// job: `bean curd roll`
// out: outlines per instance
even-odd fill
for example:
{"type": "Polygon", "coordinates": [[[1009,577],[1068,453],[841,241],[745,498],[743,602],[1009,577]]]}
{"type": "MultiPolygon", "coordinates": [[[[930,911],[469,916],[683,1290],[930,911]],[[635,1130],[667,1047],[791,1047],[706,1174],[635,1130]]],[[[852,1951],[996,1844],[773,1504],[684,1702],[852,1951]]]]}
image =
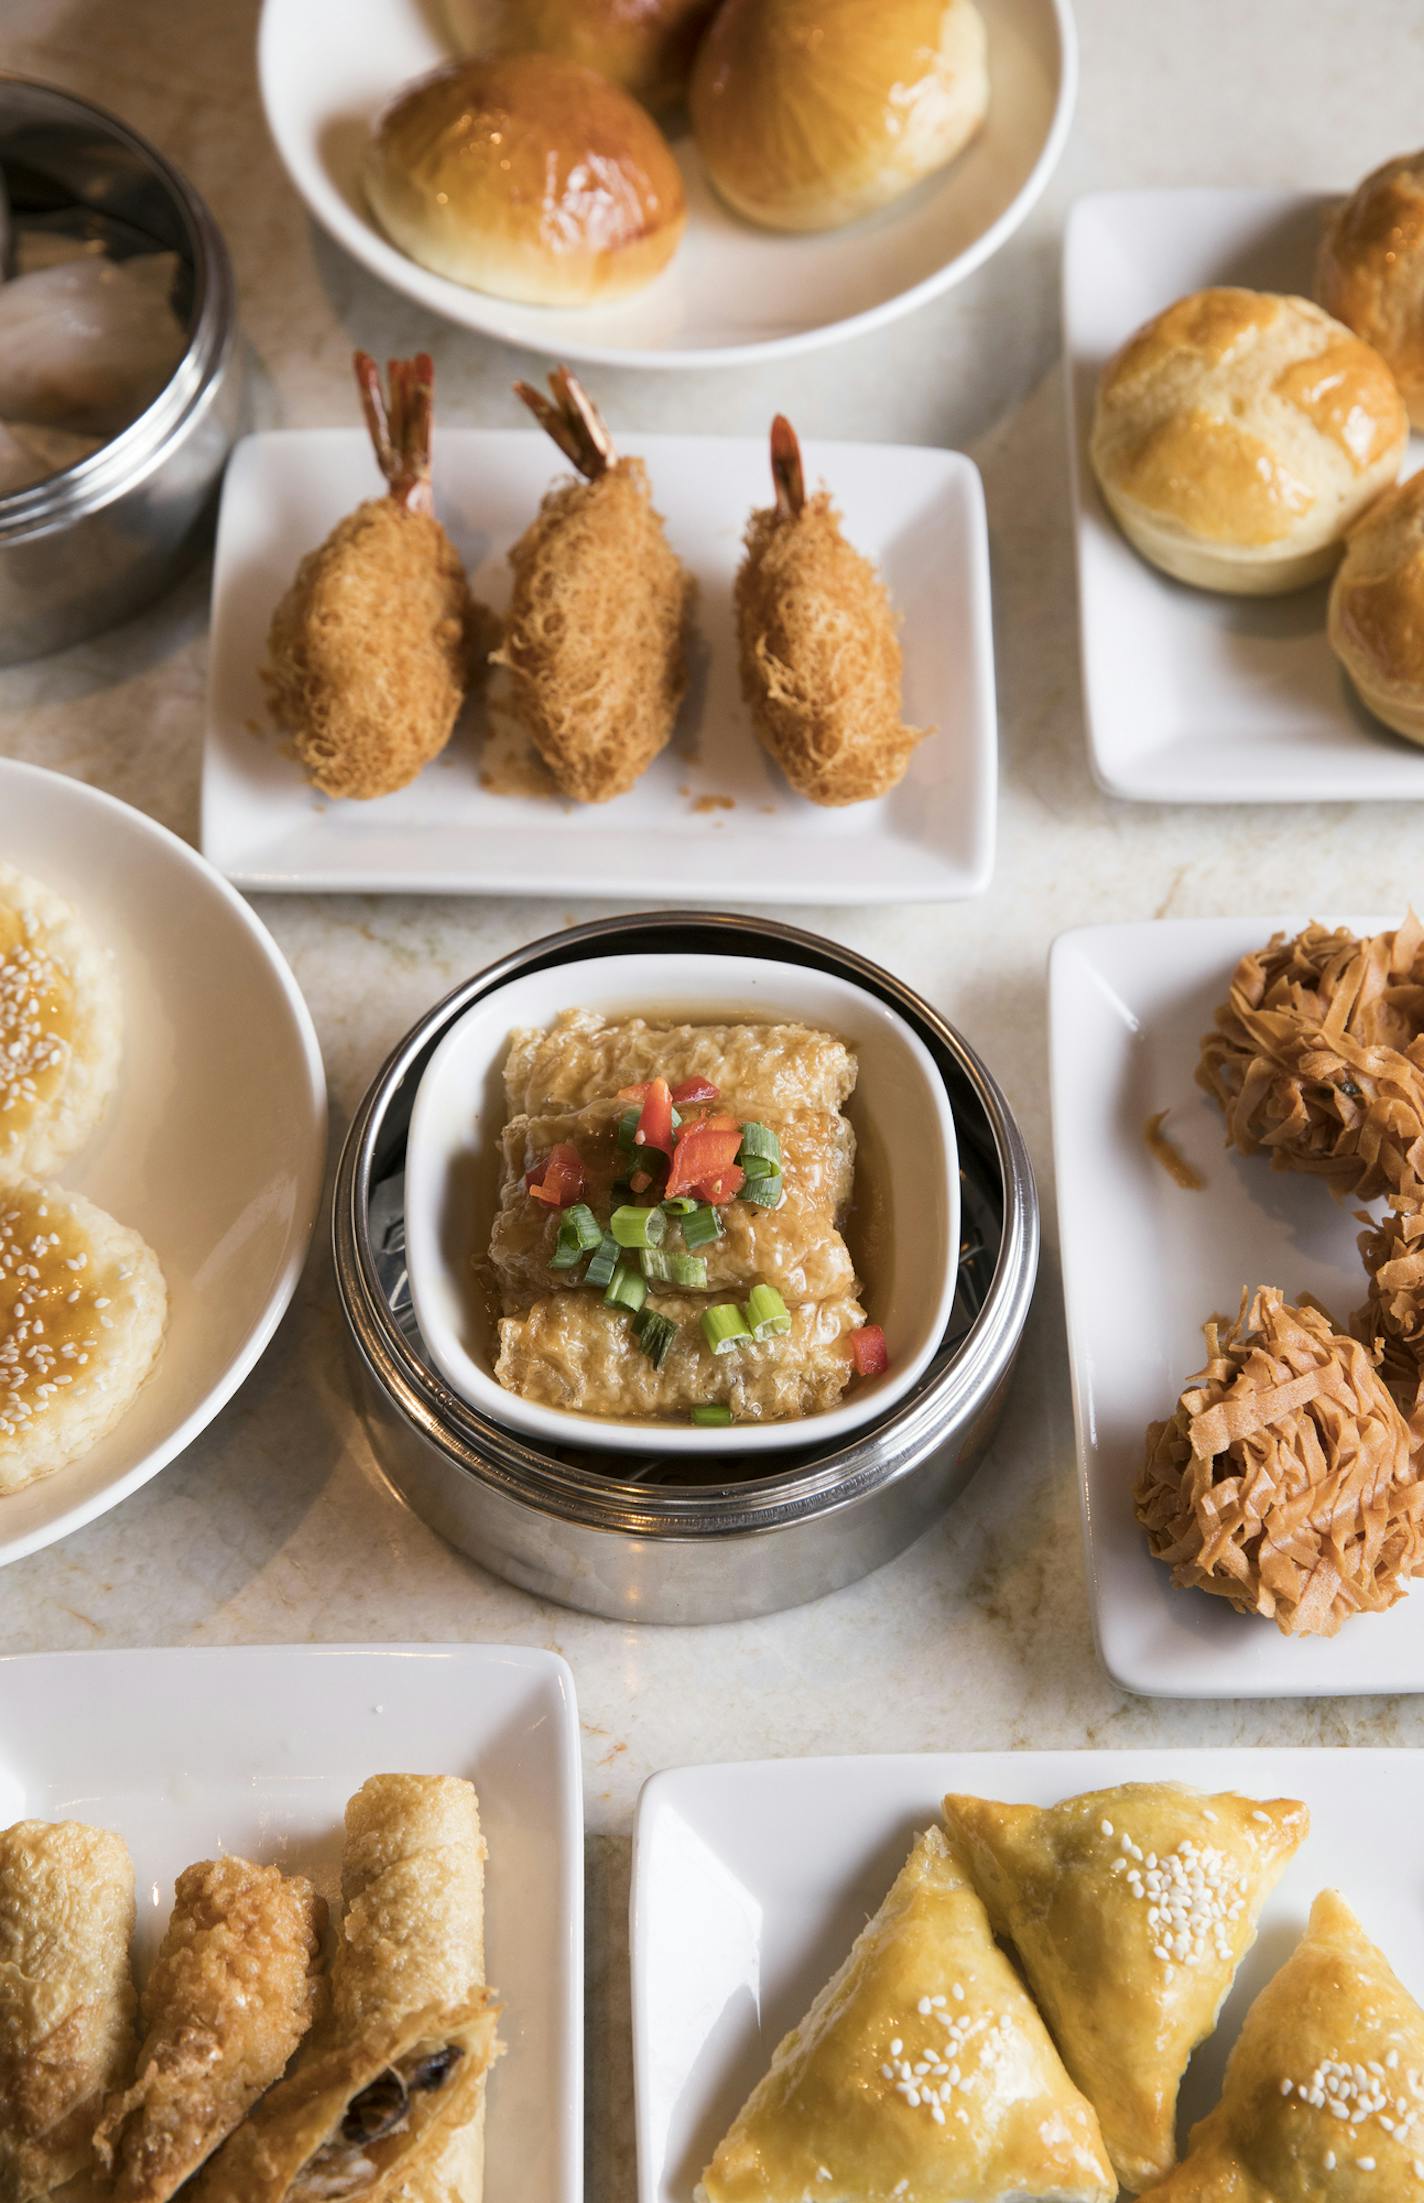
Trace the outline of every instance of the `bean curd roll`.
{"type": "Polygon", "coordinates": [[[190,1866],[177,1881],[173,1914],[141,2001],[143,2040],[133,2086],[111,2101],[95,2140],[99,2155],[113,2173],[113,2203],[166,2203],[233,2131],[254,2103],[282,2074],[312,2021],[318,1991],[320,1946],[327,1910],[306,1880],[233,1857],[190,1866]]]}
{"type": "Polygon", "coordinates": [[[838,1112],[856,1085],[856,1060],[849,1046],[834,1036],[793,1023],[659,1024],[640,1017],[609,1021],[595,1011],[567,1010],[545,1028],[514,1032],[505,1075],[510,1115],[541,1115],[577,1111],[616,1094],[620,1088],[659,1075],[674,1085],[701,1076],[715,1083],[726,1106],[746,1115],[813,1109],[838,1112]]]}
{"type": "Polygon", "coordinates": [[[135,2000],[129,1954],[135,1915],[134,1869],[120,1837],[76,1823],[21,1822],[0,1834],[0,2203],[40,2203],[94,2163],[93,2138],[107,2092],[123,2085],[133,2065],[135,2000]]]}
{"type": "Polygon", "coordinates": [[[193,2186],[192,2203],[326,2203],[326,2199],[360,2197],[363,2203],[420,2203],[441,2197],[442,2166],[476,2150],[486,2071],[497,2054],[496,2005],[483,1983],[483,1845],[475,1789],[458,1778],[386,1775],[372,1778],[348,1805],[342,1883],[345,1910],[331,1971],[329,2007],[289,2075],[270,2090],[193,2186]]]}

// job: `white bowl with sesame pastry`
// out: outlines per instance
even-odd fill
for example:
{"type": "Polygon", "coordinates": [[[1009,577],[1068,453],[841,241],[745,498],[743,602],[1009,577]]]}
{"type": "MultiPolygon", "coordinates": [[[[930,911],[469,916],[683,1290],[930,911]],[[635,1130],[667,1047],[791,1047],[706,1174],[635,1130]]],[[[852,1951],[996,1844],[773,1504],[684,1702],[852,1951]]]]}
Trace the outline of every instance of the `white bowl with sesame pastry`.
{"type": "MultiPolygon", "coordinates": [[[[35,766],[0,759],[0,906],[30,913],[29,953],[46,949],[72,993],[27,964],[28,1000],[43,1016],[67,998],[72,1015],[51,1031],[73,1084],[36,1077],[23,1158],[0,1155],[0,1565],[84,1526],[145,1483],[198,1436],[257,1363],[296,1287],[314,1223],[326,1147],[325,1083],[311,1018],[280,952],[248,906],[191,848],[152,820],[90,786],[35,766]]],[[[31,1049],[39,1073],[55,1072],[42,1028],[31,1049]]]]}

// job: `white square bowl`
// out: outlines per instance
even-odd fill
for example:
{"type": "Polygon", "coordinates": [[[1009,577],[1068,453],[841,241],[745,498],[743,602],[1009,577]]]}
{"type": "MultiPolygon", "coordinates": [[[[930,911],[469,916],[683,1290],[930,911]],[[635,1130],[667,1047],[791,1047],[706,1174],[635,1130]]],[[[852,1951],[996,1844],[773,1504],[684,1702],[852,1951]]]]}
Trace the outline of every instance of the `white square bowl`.
{"type": "Polygon", "coordinates": [[[0,1828],[22,1818],[77,1819],[117,1830],[133,1853],[139,1896],[137,1967],[142,1980],[166,1923],[176,1875],[196,1860],[231,1852],[306,1874],[330,1901],[339,1901],[342,1820],[346,1800],[375,1772],[454,1773],[477,1783],[487,1846],[488,1971],[504,2002],[499,2031],[507,2049],[491,2081],[488,2112],[488,2193],[532,2203],[582,2203],[583,1819],[578,1721],[572,1675],[562,1659],[541,1649],[408,1645],[182,1649],[29,1655],[0,1659],[0,1828]]]}
{"type": "Polygon", "coordinates": [[[405,1174],[406,1249],[413,1308],[432,1359],[455,1392],[494,1421],[546,1444],[644,1450],[654,1430],[660,1450],[672,1453],[762,1452],[837,1439],[890,1409],[931,1361],[950,1320],[958,1269],[960,1198],[956,1132],[944,1083],[925,1045],[889,1005],[834,973],[752,957],[639,954],[599,957],[530,974],[483,997],[451,1028],[422,1074],[411,1116],[405,1174]],[[860,1076],[846,1111],[857,1131],[857,1178],[863,1202],[867,1173],[875,1175],[876,1244],[892,1249],[889,1276],[868,1281],[868,1315],[885,1330],[891,1366],[879,1378],[855,1384],[840,1406],[813,1417],[719,1429],[603,1420],[541,1407],[497,1384],[478,1319],[471,1263],[492,1219],[499,1138],[508,1117],[502,1073],[514,1029],[543,1026],[573,1006],[616,1016],[667,1016],[694,1020],[791,1019],[835,1033],[857,1050],[860,1076]]]}
{"type": "MultiPolygon", "coordinates": [[[[1215,1312],[1234,1313],[1243,1287],[1276,1284],[1293,1300],[1311,1291],[1343,1322],[1366,1296],[1353,1201],[1335,1202],[1321,1182],[1227,1151],[1221,1111],[1193,1080],[1200,1047],[1241,955],[1306,922],[1295,917],[1162,921],[1070,931],[1055,942],[1050,965],[1051,1080],[1059,1230],[1090,1589],[1101,1656],[1116,1683],[1137,1693],[1187,1698],[1323,1696],[1424,1691],[1424,1585],[1384,1614],[1355,1616],[1331,1639],[1286,1639],[1264,1618],[1239,1614],[1222,1598],[1173,1586],[1168,1568],[1153,1558],[1133,1510],[1132,1489],[1144,1461],[1147,1425],[1170,1414],[1185,1380],[1203,1366],[1202,1323],[1215,1312]],[[1171,1110],[1167,1131],[1206,1180],[1200,1192],[1182,1191],[1147,1150],[1145,1122],[1163,1108],[1171,1110]]],[[[1395,920],[1326,919],[1372,934],[1395,920]]]]}
{"type": "Polygon", "coordinates": [[[890,1886],[916,1831],[936,1822],[947,1791],[1045,1805],[1084,1791],[1125,1782],[1179,1780],[1203,1789],[1299,1797],[1311,1808],[1312,1831],[1273,1894],[1215,2033],[1193,2059],[1183,2088],[1181,2131],[1210,2107],[1246,2007],[1294,1946],[1316,1891],[1338,1886],[1413,1993],[1424,1998],[1424,1912],[1419,1905],[1417,1820],[1424,1756],[1414,1751],[1240,1750],[1015,1752],[829,1758],[696,1767],[658,1774],[644,1789],[638,1812],[632,1898],[633,2008],[639,2203],[687,2203],[700,2174],[786,2031],[800,2020],[890,1886]]]}
{"type": "MultiPolygon", "coordinates": [[[[671,541],[698,581],[693,685],[673,742],[630,792],[605,806],[577,806],[554,797],[493,794],[481,786],[477,737],[487,706],[474,702],[448,748],[407,789],[370,803],[321,798],[269,726],[260,676],[270,618],[303,553],[380,486],[367,437],[358,430],[264,432],[240,443],[225,476],[216,550],[201,829],[203,853],[243,889],[600,896],[620,901],[721,901],[754,881],[757,903],[903,903],[956,899],[982,893],[993,872],[997,744],[987,535],[981,480],[971,460],[947,450],[808,441],[806,478],[832,485],[851,541],[879,562],[902,620],[907,720],[939,730],[917,748],[901,787],[873,802],[827,811],[796,795],[757,745],[741,700],[730,592],[750,511],[771,501],[766,438],[620,437],[620,448],[644,456],[671,541]]],[[[509,601],[507,553],[566,464],[541,432],[447,428],[437,417],[433,460],[438,506],[481,600],[499,610],[509,601]]]]}
{"type": "MultiPolygon", "coordinates": [[[[1323,195],[1237,189],[1161,189],[1088,195],[1071,210],[1064,246],[1063,312],[1086,721],[1092,770],[1104,790],[1121,798],[1183,803],[1391,800],[1424,797],[1424,751],[1383,727],[1358,703],[1324,632],[1328,582],[1279,598],[1242,598],[1195,589],[1169,579],[1135,552],[1114,524],[1098,492],[1087,451],[1097,380],[1104,364],[1138,326],[1184,294],[1219,283],[1314,295],[1314,258],[1328,201],[1323,195]]],[[[1406,475],[1424,456],[1416,436],[1405,459],[1406,475]]]]}

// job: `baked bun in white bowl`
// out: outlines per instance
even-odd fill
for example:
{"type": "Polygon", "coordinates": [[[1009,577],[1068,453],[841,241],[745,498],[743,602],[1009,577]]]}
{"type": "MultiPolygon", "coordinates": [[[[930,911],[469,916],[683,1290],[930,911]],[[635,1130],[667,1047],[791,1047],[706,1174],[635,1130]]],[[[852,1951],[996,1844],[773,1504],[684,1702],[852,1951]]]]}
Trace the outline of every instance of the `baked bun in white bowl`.
{"type": "Polygon", "coordinates": [[[987,111],[989,91],[986,28],[973,0],[724,0],[698,52],[689,102],[696,137],[712,181],[724,200],[749,220],[769,228],[812,232],[837,227],[885,206],[957,157],[977,131],[987,111]]]}
{"type": "Polygon", "coordinates": [[[1104,369],[1089,442],[1092,464],[1105,500],[1127,538],[1144,557],[1175,578],[1201,588],[1251,595],[1281,594],[1315,582],[1334,568],[1349,528],[1397,477],[1409,431],[1403,400],[1382,358],[1316,305],[1300,297],[1215,287],[1182,298],[1136,332],[1104,369]]]}
{"type": "Polygon", "coordinates": [[[1334,212],[1323,237],[1317,274],[1317,291],[1322,306],[1380,353],[1399,384],[1412,424],[1424,429],[1424,152],[1393,159],[1372,172],[1334,212]]]}
{"type": "Polygon", "coordinates": [[[536,51],[552,53],[595,69],[653,109],[668,107],[683,98],[701,34],[715,11],[716,0],[443,0],[444,13],[453,41],[462,53],[480,56],[536,51]]]}
{"type": "Polygon", "coordinates": [[[656,123],[638,102],[596,71],[545,52],[448,63],[400,91],[377,119],[363,172],[367,197],[388,237],[422,266],[469,287],[528,304],[559,306],[607,304],[642,288],[663,270],[677,248],[687,217],[679,167],[656,123]]]}
{"type": "Polygon", "coordinates": [[[1387,726],[1417,743],[1424,744],[1424,475],[1416,474],[1381,497],[1352,531],[1330,593],[1328,631],[1331,645],[1366,707],[1387,726]]]}

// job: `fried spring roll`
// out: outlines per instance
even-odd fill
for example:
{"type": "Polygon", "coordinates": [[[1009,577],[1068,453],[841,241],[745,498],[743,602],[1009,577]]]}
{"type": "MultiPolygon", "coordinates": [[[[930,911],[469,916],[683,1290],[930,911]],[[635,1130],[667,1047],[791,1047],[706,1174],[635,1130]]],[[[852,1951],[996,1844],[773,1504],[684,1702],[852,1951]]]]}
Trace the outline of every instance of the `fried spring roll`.
{"type": "Polygon", "coordinates": [[[280,2077],[312,2022],[318,1994],[320,1947],[327,1909],[308,1882],[234,1857],[191,1865],[177,1881],[173,1914],[140,2004],[144,2035],[133,2086],[110,2102],[96,2137],[96,2150],[113,2175],[113,2203],[166,2203],[237,2127],[254,2102],[280,2077]]]}
{"type": "Polygon", "coordinates": [[[496,2004],[483,1984],[483,1844],[474,1787],[456,1778],[391,1775],[373,1777],[348,1805],[342,1885],[346,1908],[331,1974],[329,2008],[290,2074],[270,2091],[194,2183],[191,2203],[327,2203],[327,2199],[358,2197],[365,2203],[415,2203],[459,2135],[479,2120],[486,2072],[497,2053],[496,2004]]]}
{"type": "Polygon", "coordinates": [[[577,1111],[597,1101],[611,1100],[621,1087],[661,1076],[674,1086],[694,1077],[707,1077],[718,1087],[723,1106],[742,1116],[813,1109],[837,1112],[854,1089],[857,1072],[855,1055],[841,1039],[794,1023],[659,1024],[640,1018],[610,1021],[593,1011],[570,1010],[557,1017],[547,1029],[522,1029],[514,1032],[504,1074],[510,1115],[543,1115],[577,1111]]]}
{"type": "Polygon", "coordinates": [[[93,2138],[107,2092],[124,2084],[133,2063],[135,1996],[130,1967],[130,1945],[135,1915],[134,1873],[128,1850],[116,1834],[74,1823],[22,1822],[0,1833],[0,2203],[38,2203],[93,2164],[93,2138]]]}

